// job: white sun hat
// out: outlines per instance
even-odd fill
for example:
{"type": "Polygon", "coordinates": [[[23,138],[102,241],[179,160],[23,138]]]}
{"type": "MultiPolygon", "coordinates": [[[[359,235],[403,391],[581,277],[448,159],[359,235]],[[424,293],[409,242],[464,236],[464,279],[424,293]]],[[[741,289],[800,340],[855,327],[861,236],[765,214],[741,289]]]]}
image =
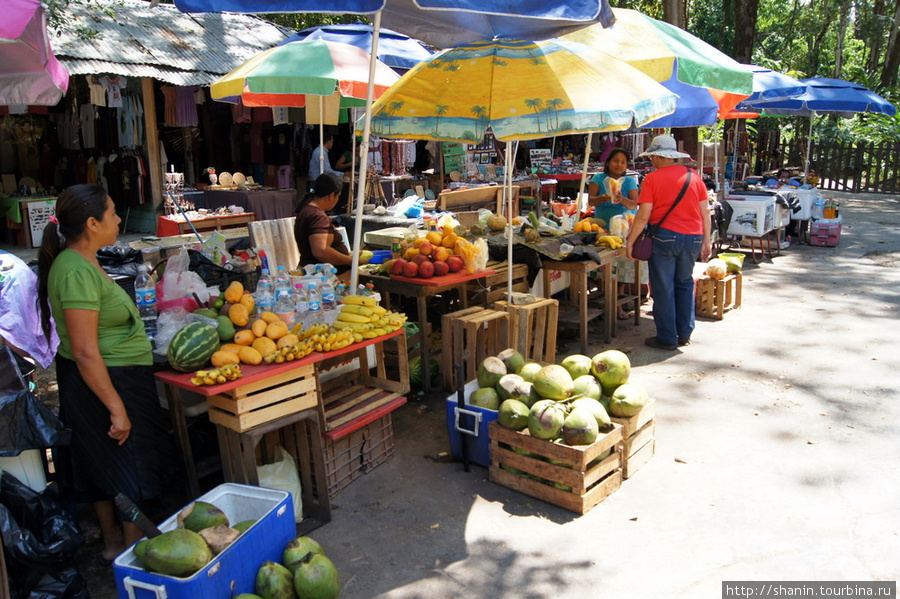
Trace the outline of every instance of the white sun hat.
{"type": "Polygon", "coordinates": [[[671,135],[659,135],[654,137],[650,145],[647,150],[641,153],[641,157],[655,155],[673,159],[678,158],[690,158],[689,154],[678,151],[676,140],[671,135]]]}

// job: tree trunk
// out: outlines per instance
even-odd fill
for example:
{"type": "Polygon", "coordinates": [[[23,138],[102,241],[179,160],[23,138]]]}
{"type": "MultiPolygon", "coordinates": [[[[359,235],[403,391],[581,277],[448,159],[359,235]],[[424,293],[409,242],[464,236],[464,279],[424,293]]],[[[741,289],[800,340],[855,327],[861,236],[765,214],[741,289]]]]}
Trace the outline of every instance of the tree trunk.
{"type": "Polygon", "coordinates": [[[663,6],[664,10],[664,21],[681,28],[685,28],[684,10],[683,12],[682,0],[664,0],[663,6]]]}
{"type": "Polygon", "coordinates": [[[808,62],[808,71],[811,77],[817,74],[820,63],[820,57],[823,43],[831,24],[831,20],[826,17],[831,13],[828,0],[824,0],[821,7],[820,11],[823,16],[822,25],[818,32],[811,41],[808,62]]]}
{"type": "Polygon", "coordinates": [[[867,72],[871,73],[875,72],[881,59],[881,50],[883,46],[884,35],[882,28],[878,25],[885,20],[886,7],[884,0],[877,0],[873,3],[872,12],[870,18],[871,24],[868,29],[868,39],[864,40],[868,49],[868,55],[866,65],[867,72]]]}
{"type": "Polygon", "coordinates": [[[881,76],[881,84],[883,87],[894,86],[898,84],[898,69],[900,69],[900,0],[896,0],[894,16],[883,69],[881,76]]]}
{"type": "Polygon", "coordinates": [[[840,17],[838,25],[837,36],[835,51],[835,64],[833,77],[837,79],[842,79],[841,75],[844,51],[844,42],[850,10],[850,3],[840,4],[840,17]]]}
{"type": "Polygon", "coordinates": [[[748,64],[752,63],[752,56],[755,39],[756,31],[759,0],[744,0],[740,10],[736,11],[735,20],[735,38],[733,52],[733,56],[739,63],[748,64]]]}

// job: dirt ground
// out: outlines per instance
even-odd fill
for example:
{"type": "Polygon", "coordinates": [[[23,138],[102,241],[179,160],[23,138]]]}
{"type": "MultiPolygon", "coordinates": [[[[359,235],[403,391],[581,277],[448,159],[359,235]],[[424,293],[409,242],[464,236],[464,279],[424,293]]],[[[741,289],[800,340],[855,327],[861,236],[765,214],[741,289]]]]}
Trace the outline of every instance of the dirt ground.
{"type": "MultiPolygon", "coordinates": [[[[341,573],[344,598],[719,597],[722,580],[897,580],[900,576],[900,507],[896,482],[900,473],[900,447],[897,443],[898,402],[900,243],[900,199],[892,196],[828,193],[840,201],[844,222],[840,245],[835,248],[795,245],[761,264],[745,263],[742,307],[719,321],[699,320],[692,345],[671,353],[645,347],[642,339],[655,333],[649,303],[639,326],[623,320],[611,345],[600,341],[599,326],[592,326],[589,355],[612,347],[627,352],[633,363],[633,380],[643,383],[657,399],[657,454],[636,476],[587,514],[580,516],[489,482],[487,470],[474,465],[469,473],[450,458],[443,392],[415,395],[393,415],[395,456],[353,483],[332,501],[333,520],[310,535],[322,544],[341,573]]],[[[111,566],[100,558],[99,536],[89,511],[81,510],[81,525],[87,540],[77,560],[95,599],[115,597],[111,566]]],[[[52,404],[55,384],[49,371],[39,377],[41,397],[52,404]]],[[[557,359],[579,350],[574,340],[557,359]]]]}

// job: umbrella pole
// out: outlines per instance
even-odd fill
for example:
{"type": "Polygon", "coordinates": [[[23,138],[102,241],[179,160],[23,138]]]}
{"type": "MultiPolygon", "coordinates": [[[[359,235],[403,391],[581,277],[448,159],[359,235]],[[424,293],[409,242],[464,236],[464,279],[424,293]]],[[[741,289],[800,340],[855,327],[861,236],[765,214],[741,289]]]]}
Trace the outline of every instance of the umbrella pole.
{"type": "Polygon", "coordinates": [[[804,170],[803,185],[807,184],[808,175],[810,162],[810,156],[812,139],[813,127],[813,123],[815,115],[814,110],[810,115],[810,119],[808,139],[806,151],[805,164],[804,170]]]}
{"type": "MultiPolygon", "coordinates": [[[[576,198],[576,206],[579,205],[585,185],[587,174],[593,132],[588,132],[586,140],[585,152],[584,153],[583,168],[581,176],[580,184],[576,198]]],[[[588,199],[588,206],[589,204],[589,197],[588,199]]]]}
{"type": "Polygon", "coordinates": [[[734,129],[733,158],[732,163],[731,186],[732,188],[736,179],[737,165],[738,146],[738,142],[740,119],[736,119],[734,129]]]}
{"type": "Polygon", "coordinates": [[[507,270],[508,274],[507,293],[507,305],[512,305],[513,279],[513,239],[514,235],[513,226],[513,208],[512,193],[511,189],[512,185],[512,167],[514,164],[514,160],[513,156],[517,153],[518,145],[517,141],[507,142],[504,178],[505,180],[504,192],[507,200],[507,214],[508,218],[507,231],[507,270]]]}
{"type": "MultiPolygon", "coordinates": [[[[718,120],[714,129],[713,147],[714,149],[714,167],[715,185],[715,189],[717,193],[720,189],[720,182],[719,175],[720,171],[718,157],[719,159],[718,144],[718,120]]],[[[724,119],[722,122],[724,127],[724,119]]]]}
{"type": "Polygon", "coordinates": [[[325,158],[324,139],[324,96],[319,97],[319,131],[320,151],[319,164],[320,168],[319,170],[320,174],[324,173],[324,162],[325,158]]]}
{"type": "MultiPolygon", "coordinates": [[[[382,14],[380,10],[374,14],[373,25],[373,34],[369,68],[369,77],[366,101],[363,134],[360,156],[360,173],[367,173],[368,152],[371,129],[372,106],[374,97],[374,82],[382,14]]],[[[362,219],[365,189],[365,185],[359,185],[357,190],[356,209],[353,244],[352,248],[351,279],[350,293],[355,293],[358,283],[359,267],[358,263],[362,236],[362,219]]]]}

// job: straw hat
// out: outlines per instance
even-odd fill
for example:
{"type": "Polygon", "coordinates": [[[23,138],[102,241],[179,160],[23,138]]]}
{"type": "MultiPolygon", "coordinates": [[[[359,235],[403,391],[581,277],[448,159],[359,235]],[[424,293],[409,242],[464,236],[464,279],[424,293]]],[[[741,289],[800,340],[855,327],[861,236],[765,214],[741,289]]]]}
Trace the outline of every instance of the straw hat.
{"type": "Polygon", "coordinates": [[[641,157],[655,155],[673,159],[678,158],[690,158],[689,154],[678,151],[676,140],[671,135],[659,135],[654,137],[650,145],[646,150],[640,154],[641,157]]]}

